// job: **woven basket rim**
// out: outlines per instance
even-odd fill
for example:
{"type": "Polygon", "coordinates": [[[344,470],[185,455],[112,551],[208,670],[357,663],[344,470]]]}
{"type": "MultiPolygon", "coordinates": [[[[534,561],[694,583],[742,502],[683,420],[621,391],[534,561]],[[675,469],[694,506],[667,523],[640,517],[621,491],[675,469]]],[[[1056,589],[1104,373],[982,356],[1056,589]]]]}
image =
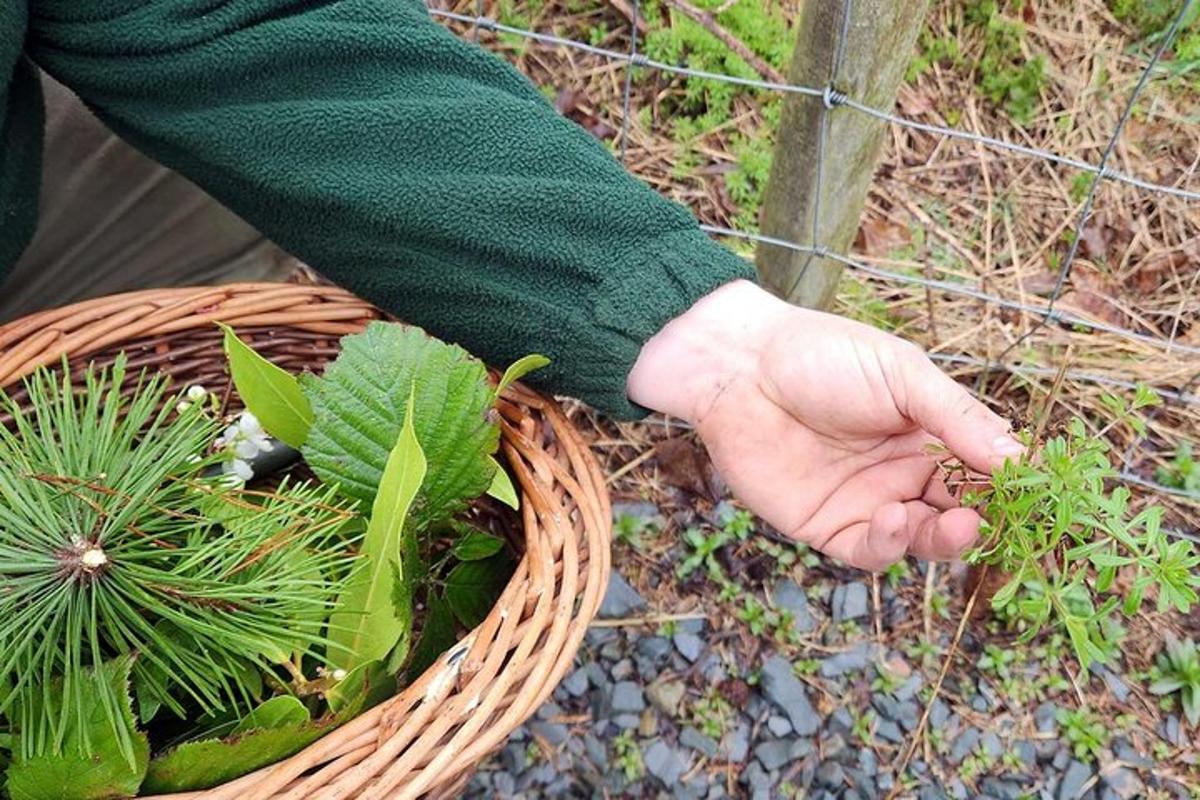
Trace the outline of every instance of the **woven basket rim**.
{"type": "MultiPolygon", "coordinates": [[[[610,505],[602,474],[581,436],[554,401],[517,384],[508,388],[497,405],[501,413],[501,454],[513,470],[521,500],[520,520],[527,545],[510,582],[485,620],[397,695],[329,733],[295,755],[212,789],[155,797],[159,800],[241,800],[445,797],[462,787],[481,758],[496,748],[545,701],[566,672],[603,597],[609,573],[610,505]]],[[[172,341],[213,331],[218,320],[240,330],[299,331],[332,339],[357,331],[384,314],[347,291],[332,286],[265,283],[238,283],[220,286],[151,289],[106,296],[32,314],[0,326],[0,387],[8,388],[40,366],[54,365],[66,356],[72,363],[137,345],[172,369],[172,341]]]]}

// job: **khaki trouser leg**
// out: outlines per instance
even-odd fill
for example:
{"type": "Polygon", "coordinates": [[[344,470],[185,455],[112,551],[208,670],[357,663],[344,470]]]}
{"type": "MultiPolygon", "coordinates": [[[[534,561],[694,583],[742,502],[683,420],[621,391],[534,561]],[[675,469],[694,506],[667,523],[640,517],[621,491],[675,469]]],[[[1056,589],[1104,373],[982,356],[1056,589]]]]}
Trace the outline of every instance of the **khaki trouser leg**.
{"type": "Polygon", "coordinates": [[[35,236],[9,276],[0,283],[0,322],[38,310],[111,293],[166,286],[210,284],[240,280],[284,280],[296,263],[276,246],[185,178],[148,159],[108,131],[70,91],[43,75],[46,104],[46,127],[39,223],[35,236]]]}

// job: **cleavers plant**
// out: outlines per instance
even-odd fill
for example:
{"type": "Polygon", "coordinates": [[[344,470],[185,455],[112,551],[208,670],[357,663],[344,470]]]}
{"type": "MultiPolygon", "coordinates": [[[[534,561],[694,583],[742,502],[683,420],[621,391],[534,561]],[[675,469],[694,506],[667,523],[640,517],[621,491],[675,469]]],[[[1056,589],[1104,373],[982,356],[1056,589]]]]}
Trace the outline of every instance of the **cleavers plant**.
{"type": "Polygon", "coordinates": [[[1122,424],[1140,436],[1146,430],[1138,412],[1159,400],[1147,387],[1139,387],[1131,403],[1109,394],[1102,400],[1113,418],[1099,430],[1090,430],[1082,418],[1072,419],[1061,434],[1050,437],[1038,446],[1027,434],[1028,453],[994,470],[989,487],[966,495],[966,501],[980,508],[984,521],[980,544],[968,556],[968,561],[999,571],[1008,579],[990,600],[993,610],[1021,630],[1020,642],[1028,642],[1046,626],[1062,626],[1082,667],[1110,660],[1122,628],[1114,623],[1117,615],[1135,616],[1145,599],[1153,593],[1160,613],[1172,608],[1186,612],[1196,600],[1200,577],[1194,571],[1200,561],[1190,541],[1171,538],[1163,528],[1163,508],[1150,505],[1133,510],[1129,489],[1112,483],[1117,474],[1109,458],[1105,433],[1122,424]]]}

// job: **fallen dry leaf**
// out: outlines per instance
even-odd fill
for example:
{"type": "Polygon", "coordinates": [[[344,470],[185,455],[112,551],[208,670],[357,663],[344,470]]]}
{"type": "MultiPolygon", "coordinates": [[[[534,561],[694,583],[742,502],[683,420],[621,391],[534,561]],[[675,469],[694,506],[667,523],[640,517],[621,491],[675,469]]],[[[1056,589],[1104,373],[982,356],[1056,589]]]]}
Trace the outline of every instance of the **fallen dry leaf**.
{"type": "Polygon", "coordinates": [[[858,250],[870,256],[877,257],[885,257],[893,253],[897,250],[911,243],[911,235],[908,228],[885,219],[869,218],[862,223],[859,229],[856,244],[858,250]]]}

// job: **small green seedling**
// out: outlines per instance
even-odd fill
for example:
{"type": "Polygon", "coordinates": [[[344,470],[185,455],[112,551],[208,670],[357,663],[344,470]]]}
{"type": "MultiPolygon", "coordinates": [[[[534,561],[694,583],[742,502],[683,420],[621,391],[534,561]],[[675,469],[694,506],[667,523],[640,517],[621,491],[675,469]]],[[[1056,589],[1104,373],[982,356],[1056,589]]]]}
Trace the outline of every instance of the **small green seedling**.
{"type": "Polygon", "coordinates": [[[1159,655],[1155,666],[1150,672],[1154,679],[1149,688],[1150,693],[1157,695],[1171,696],[1178,693],[1185,716],[1189,724],[1194,726],[1200,723],[1200,655],[1195,640],[1190,638],[1182,641],[1170,636],[1164,649],[1159,655]]]}
{"type": "Polygon", "coordinates": [[[1191,442],[1183,441],[1177,446],[1173,459],[1167,466],[1158,468],[1155,474],[1156,480],[1163,485],[1188,492],[1200,492],[1200,466],[1195,459],[1191,442]]]}
{"type": "Polygon", "coordinates": [[[1049,438],[1039,448],[1028,440],[1029,452],[1016,461],[1010,460],[993,472],[991,486],[968,499],[980,509],[984,520],[981,544],[968,555],[968,561],[1001,571],[1009,579],[991,598],[992,609],[1022,631],[1019,642],[1028,643],[1046,626],[1063,627],[1081,665],[1107,661],[1116,650],[1123,629],[1114,623],[1118,614],[1135,615],[1150,589],[1156,590],[1159,613],[1173,608],[1185,613],[1196,600],[1200,577],[1194,572],[1200,561],[1190,541],[1170,538],[1162,526],[1163,508],[1153,506],[1131,509],[1131,493],[1122,486],[1110,486],[1117,473],[1110,462],[1105,432],[1121,425],[1140,435],[1145,426],[1136,412],[1159,401],[1147,387],[1139,387],[1131,404],[1111,394],[1102,398],[1113,420],[1099,431],[1090,431],[1083,419],[1073,419],[1062,434],[1049,438]],[[1124,585],[1115,586],[1120,571],[1124,585]]]}

